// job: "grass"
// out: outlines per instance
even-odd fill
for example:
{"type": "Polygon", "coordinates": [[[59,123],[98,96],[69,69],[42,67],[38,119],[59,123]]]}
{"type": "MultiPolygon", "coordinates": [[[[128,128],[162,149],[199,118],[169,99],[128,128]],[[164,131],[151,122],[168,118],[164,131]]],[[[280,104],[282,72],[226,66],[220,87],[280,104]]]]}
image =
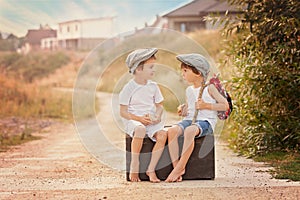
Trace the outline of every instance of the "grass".
{"type": "Polygon", "coordinates": [[[274,177],[278,179],[288,179],[294,181],[300,181],[300,154],[295,152],[274,152],[263,155],[261,155],[254,157],[255,161],[271,163],[270,164],[273,168],[274,166],[274,171],[271,172],[274,177]]]}
{"type": "Polygon", "coordinates": [[[10,146],[20,145],[21,144],[25,143],[29,141],[40,139],[40,137],[29,134],[25,136],[23,134],[19,135],[15,135],[8,137],[3,137],[3,136],[0,132],[0,152],[4,152],[8,150],[10,146]]]}
{"type": "Polygon", "coordinates": [[[8,78],[0,74],[0,105],[6,105],[2,107],[0,111],[0,117],[16,116],[26,118],[30,117],[41,118],[47,118],[68,119],[72,118],[72,98],[71,94],[54,91],[49,87],[39,87],[35,85],[27,84],[16,80],[12,78],[8,78]]]}
{"type": "Polygon", "coordinates": [[[5,71],[6,74],[16,77],[26,82],[32,82],[36,79],[42,78],[47,76],[52,73],[57,69],[66,64],[71,60],[65,53],[61,52],[34,52],[26,55],[17,54],[19,53],[0,54],[0,70],[5,71]]]}
{"type": "Polygon", "coordinates": [[[72,97],[71,93],[55,91],[50,86],[40,86],[37,84],[29,83],[31,82],[47,76],[65,64],[69,61],[68,56],[60,52],[43,53],[35,53],[27,55],[20,55],[15,53],[1,52],[0,57],[0,103],[1,107],[0,112],[0,151],[6,150],[11,145],[16,145],[39,138],[30,134],[34,131],[39,131],[39,129],[34,130],[30,127],[27,127],[27,120],[31,122],[35,120],[44,119],[72,121],[72,97]],[[15,118],[25,122],[22,125],[14,123],[15,118]],[[18,126],[25,126],[25,129],[21,130],[18,126]],[[5,120],[11,118],[11,120],[5,120]]]}

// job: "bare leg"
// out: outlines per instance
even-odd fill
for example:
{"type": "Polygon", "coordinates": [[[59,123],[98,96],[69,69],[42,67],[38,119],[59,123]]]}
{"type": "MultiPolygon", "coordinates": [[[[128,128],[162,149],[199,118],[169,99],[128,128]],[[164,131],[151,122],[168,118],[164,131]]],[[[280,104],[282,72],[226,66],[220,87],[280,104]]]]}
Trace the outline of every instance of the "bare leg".
{"type": "Polygon", "coordinates": [[[199,129],[197,126],[193,125],[187,127],[184,132],[184,140],[182,152],[181,157],[176,166],[172,171],[166,180],[166,182],[173,182],[178,181],[178,180],[185,172],[185,168],[189,158],[194,148],[194,137],[199,134],[199,129]]]}
{"type": "Polygon", "coordinates": [[[139,126],[135,128],[134,136],[132,140],[131,147],[131,158],[130,173],[129,177],[130,181],[134,182],[138,182],[140,181],[139,176],[139,157],[143,142],[144,136],[145,138],[146,131],[145,127],[141,126],[139,126]]]}
{"type": "Polygon", "coordinates": [[[154,183],[160,182],[160,179],[158,179],[155,172],[155,168],[159,160],[164,149],[165,144],[167,139],[167,135],[165,131],[162,130],[157,132],[154,137],[156,138],[156,142],[153,148],[152,153],[151,159],[146,173],[149,176],[150,182],[156,182],[154,183]]]}
{"type": "MultiPolygon", "coordinates": [[[[178,138],[182,133],[182,131],[180,127],[178,126],[174,126],[170,128],[167,133],[168,137],[168,145],[170,157],[172,162],[173,168],[175,168],[178,162],[179,156],[179,149],[178,138]]],[[[178,179],[178,181],[181,181],[182,179],[181,175],[178,179]]]]}

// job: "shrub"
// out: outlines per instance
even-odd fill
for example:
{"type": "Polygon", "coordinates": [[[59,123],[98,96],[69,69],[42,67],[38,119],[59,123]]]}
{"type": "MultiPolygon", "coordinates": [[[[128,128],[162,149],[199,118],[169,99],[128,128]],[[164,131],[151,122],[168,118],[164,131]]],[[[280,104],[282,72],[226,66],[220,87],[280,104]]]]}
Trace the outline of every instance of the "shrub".
{"type": "Polygon", "coordinates": [[[10,74],[14,75],[14,76],[22,79],[27,82],[31,82],[35,79],[45,77],[54,72],[58,68],[68,63],[70,59],[68,56],[61,52],[53,52],[49,53],[43,52],[45,53],[33,53],[26,55],[20,55],[16,53],[5,54],[0,57],[0,68],[10,74]]]}
{"type": "Polygon", "coordinates": [[[236,71],[232,78],[233,90],[233,96],[236,101],[236,107],[231,119],[231,129],[234,133],[232,145],[242,152],[251,155],[278,150],[292,150],[299,151],[300,137],[300,97],[299,93],[300,83],[300,34],[299,30],[300,24],[300,4],[298,0],[268,0],[264,1],[254,0],[249,1],[245,0],[229,0],[230,3],[237,4],[246,9],[236,22],[228,22],[224,28],[223,33],[227,34],[233,32],[237,39],[227,44],[227,55],[236,71]]]}

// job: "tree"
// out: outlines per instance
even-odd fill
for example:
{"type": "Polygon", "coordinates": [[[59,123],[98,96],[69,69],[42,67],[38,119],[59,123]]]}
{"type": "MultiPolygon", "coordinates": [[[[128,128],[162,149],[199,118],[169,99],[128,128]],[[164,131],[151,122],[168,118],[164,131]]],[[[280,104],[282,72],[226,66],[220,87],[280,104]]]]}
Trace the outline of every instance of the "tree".
{"type": "Polygon", "coordinates": [[[234,22],[227,16],[223,32],[224,34],[232,33],[236,39],[227,43],[227,55],[230,59],[237,72],[232,79],[233,93],[233,98],[235,99],[236,109],[232,116],[231,127],[235,134],[233,142],[237,149],[251,155],[277,150],[294,150],[299,151],[300,139],[300,56],[300,4],[299,0],[228,0],[229,3],[238,5],[245,10],[234,22]]]}

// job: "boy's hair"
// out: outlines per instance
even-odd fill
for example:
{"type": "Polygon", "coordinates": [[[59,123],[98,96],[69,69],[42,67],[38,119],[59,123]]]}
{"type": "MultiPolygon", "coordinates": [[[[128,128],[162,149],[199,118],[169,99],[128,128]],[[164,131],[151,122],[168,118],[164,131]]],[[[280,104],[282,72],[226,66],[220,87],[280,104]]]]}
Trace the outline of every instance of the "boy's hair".
{"type": "Polygon", "coordinates": [[[188,65],[184,63],[181,63],[181,69],[188,69],[192,70],[192,72],[198,75],[201,74],[202,76],[201,72],[198,71],[195,67],[188,65]]]}

